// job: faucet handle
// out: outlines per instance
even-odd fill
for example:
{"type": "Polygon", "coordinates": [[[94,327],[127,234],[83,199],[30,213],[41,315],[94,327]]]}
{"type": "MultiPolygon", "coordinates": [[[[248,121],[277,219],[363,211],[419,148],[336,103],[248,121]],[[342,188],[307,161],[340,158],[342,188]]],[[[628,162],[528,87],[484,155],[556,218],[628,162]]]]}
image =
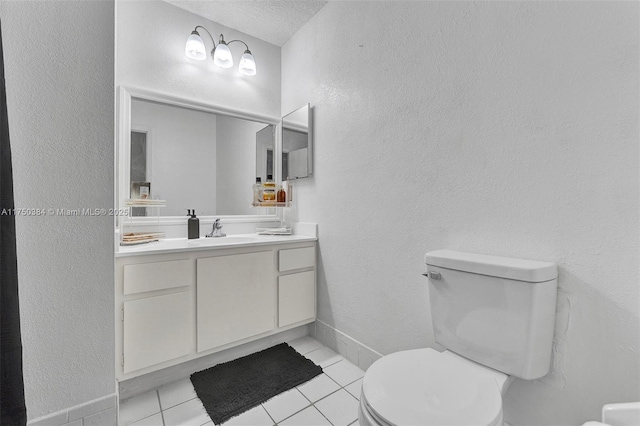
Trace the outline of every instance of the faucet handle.
{"type": "Polygon", "coordinates": [[[208,237],[223,237],[227,235],[219,231],[224,227],[220,224],[220,218],[217,218],[213,223],[212,229],[210,233],[205,236],[208,237]]]}

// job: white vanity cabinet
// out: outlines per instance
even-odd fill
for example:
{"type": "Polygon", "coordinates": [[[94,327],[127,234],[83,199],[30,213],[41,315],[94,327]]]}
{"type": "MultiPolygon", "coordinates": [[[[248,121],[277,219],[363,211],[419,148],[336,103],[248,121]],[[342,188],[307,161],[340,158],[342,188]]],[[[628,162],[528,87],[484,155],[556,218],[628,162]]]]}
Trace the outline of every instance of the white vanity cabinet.
{"type": "Polygon", "coordinates": [[[316,314],[316,282],[315,241],[291,242],[276,243],[231,247],[222,245],[216,248],[177,250],[170,252],[138,253],[131,255],[120,254],[116,258],[116,357],[119,362],[116,366],[118,380],[124,380],[187,361],[315,321],[316,314]]]}
{"type": "Polygon", "coordinates": [[[278,281],[278,328],[301,322],[315,320],[316,314],[315,246],[309,247],[279,250],[278,268],[279,272],[278,281]]]}
{"type": "Polygon", "coordinates": [[[123,300],[121,310],[121,320],[124,325],[121,360],[123,372],[127,373],[184,356],[191,352],[194,341],[192,333],[193,325],[193,308],[191,304],[191,294],[194,281],[194,276],[189,260],[181,259],[164,262],[147,262],[122,266],[123,300]]]}
{"type": "Polygon", "coordinates": [[[123,323],[127,325],[124,329],[122,366],[125,373],[129,372],[184,356],[189,354],[193,342],[191,331],[193,322],[190,313],[190,299],[188,290],[175,293],[127,301],[123,303],[123,323]]]}
{"type": "Polygon", "coordinates": [[[197,259],[197,351],[201,352],[271,331],[275,328],[274,319],[275,314],[274,253],[269,251],[202,258],[197,259]]]}

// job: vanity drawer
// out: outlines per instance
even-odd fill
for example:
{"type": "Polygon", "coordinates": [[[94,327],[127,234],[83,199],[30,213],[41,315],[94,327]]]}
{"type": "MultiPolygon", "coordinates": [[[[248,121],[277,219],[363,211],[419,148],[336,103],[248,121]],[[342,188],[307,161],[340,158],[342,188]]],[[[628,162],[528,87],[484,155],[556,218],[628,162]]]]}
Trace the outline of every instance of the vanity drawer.
{"type": "Polygon", "coordinates": [[[302,321],[315,319],[316,313],[315,271],[307,271],[278,277],[278,327],[282,327],[302,321]]]}
{"type": "Polygon", "coordinates": [[[279,250],[279,272],[310,267],[315,267],[315,247],[306,247],[304,248],[300,248],[283,250],[279,250]]]}
{"type": "Polygon", "coordinates": [[[195,277],[193,261],[189,260],[170,261],[124,265],[124,278],[123,285],[124,295],[127,295],[152,291],[180,287],[190,285],[194,283],[195,277]]]}

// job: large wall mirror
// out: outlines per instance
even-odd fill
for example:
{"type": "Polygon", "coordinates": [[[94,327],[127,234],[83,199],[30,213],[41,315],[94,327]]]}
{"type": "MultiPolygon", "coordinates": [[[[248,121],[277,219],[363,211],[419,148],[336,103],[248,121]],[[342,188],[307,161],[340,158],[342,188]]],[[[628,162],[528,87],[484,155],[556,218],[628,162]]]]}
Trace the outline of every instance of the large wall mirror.
{"type": "Polygon", "coordinates": [[[132,208],[133,216],[158,215],[164,218],[186,216],[186,209],[195,209],[198,216],[224,216],[226,220],[251,216],[265,216],[263,211],[251,207],[252,195],[251,189],[256,177],[256,146],[262,137],[263,145],[270,145],[272,158],[275,134],[273,129],[278,119],[252,115],[156,93],[120,87],[119,95],[118,164],[118,203],[121,207],[125,199],[130,198],[131,182],[150,182],[150,198],[166,200],[166,208],[132,208]]]}
{"type": "Polygon", "coordinates": [[[308,104],[286,115],[282,119],[282,155],[281,159],[282,173],[281,171],[282,180],[291,180],[309,177],[312,173],[312,110],[308,104]]]}
{"type": "Polygon", "coordinates": [[[256,133],[256,166],[255,177],[260,177],[262,182],[266,182],[268,176],[272,176],[275,180],[276,176],[274,165],[275,155],[275,144],[276,126],[272,125],[268,125],[256,133]]]}

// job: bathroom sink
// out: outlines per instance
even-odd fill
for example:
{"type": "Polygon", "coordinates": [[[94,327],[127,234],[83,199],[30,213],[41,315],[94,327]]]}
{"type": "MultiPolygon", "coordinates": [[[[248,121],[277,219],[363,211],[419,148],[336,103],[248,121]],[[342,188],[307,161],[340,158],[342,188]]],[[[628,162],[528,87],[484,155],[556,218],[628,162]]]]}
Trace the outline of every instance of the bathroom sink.
{"type": "Polygon", "coordinates": [[[243,244],[257,242],[261,241],[260,237],[244,236],[232,236],[220,237],[213,237],[207,238],[205,237],[188,241],[188,246],[217,246],[222,245],[243,244]]]}

